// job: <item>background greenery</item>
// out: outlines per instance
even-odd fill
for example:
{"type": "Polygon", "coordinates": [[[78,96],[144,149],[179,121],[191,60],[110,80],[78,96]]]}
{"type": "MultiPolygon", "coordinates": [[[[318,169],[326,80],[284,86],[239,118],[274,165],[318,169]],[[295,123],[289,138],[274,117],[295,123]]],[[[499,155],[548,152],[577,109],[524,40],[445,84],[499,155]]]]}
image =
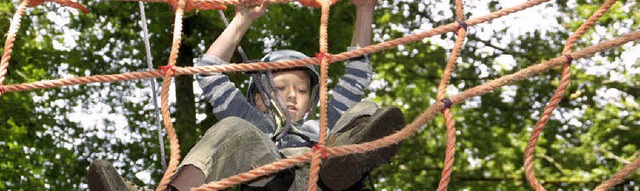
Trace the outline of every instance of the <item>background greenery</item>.
{"type": "MultiPolygon", "coordinates": [[[[109,159],[126,178],[153,188],[162,175],[155,119],[148,79],[104,84],[94,84],[3,94],[0,99],[0,190],[83,190],[87,189],[86,170],[90,162],[96,159],[109,159]]],[[[640,135],[640,109],[638,104],[640,88],[639,60],[625,61],[625,55],[639,55],[638,41],[600,53],[589,59],[580,59],[572,65],[572,83],[539,140],[535,160],[536,174],[548,190],[581,190],[593,188],[639,155],[640,135]]],[[[67,77],[142,71],[146,68],[137,2],[82,1],[92,13],[85,14],[50,3],[26,10],[4,84],[14,84],[67,77]]],[[[538,76],[472,99],[453,108],[458,132],[454,170],[449,188],[453,190],[530,190],[522,168],[523,152],[531,130],[559,81],[559,68],[538,76]]],[[[503,19],[472,27],[448,90],[450,95],[495,78],[560,55],[564,40],[601,5],[603,1],[556,1],[541,5],[558,13],[540,12],[515,13],[558,24],[556,28],[533,27],[527,31],[511,31],[510,26],[496,27],[509,20],[503,19]],[[502,59],[512,57],[516,64],[510,66],[502,59]]],[[[452,32],[429,39],[373,54],[376,81],[372,85],[369,98],[383,105],[394,105],[402,108],[409,122],[435,101],[435,91],[453,42],[452,32]]],[[[372,180],[378,190],[428,190],[437,188],[444,156],[445,130],[443,117],[438,117],[405,142],[400,152],[391,163],[374,171],[372,180]]],[[[319,10],[300,7],[294,4],[271,5],[268,13],[255,24],[241,44],[251,59],[258,59],[269,49],[296,49],[313,56],[318,46],[319,10]]],[[[454,22],[452,2],[380,0],[375,16],[375,41],[379,42],[454,22]]],[[[176,91],[170,92],[177,98],[171,109],[180,140],[183,155],[216,120],[211,114],[211,106],[201,100],[199,87],[194,88],[192,75],[176,78],[176,91]]],[[[183,38],[178,65],[190,66],[225,27],[215,10],[188,13],[184,20],[183,38]]],[[[579,49],[639,28],[640,14],[638,1],[619,1],[577,45],[579,49]]],[[[173,16],[169,5],[161,3],[147,3],[146,7],[155,67],[166,65],[170,47],[173,16]]],[[[345,0],[331,8],[329,32],[330,53],[344,52],[351,39],[354,7],[345,0]]],[[[5,35],[19,1],[0,1],[0,33],[5,35]]],[[[487,7],[492,11],[504,8],[504,2],[487,0],[470,2],[465,8],[468,18],[486,14],[468,11],[476,7],[487,7]]],[[[636,172],[615,189],[620,190],[639,190],[640,173],[636,172]]],[[[331,75],[335,80],[344,70],[343,64],[332,64],[331,75]]],[[[239,73],[229,73],[240,88],[246,77],[239,73]]],[[[231,18],[234,10],[231,5],[226,14],[231,18]]],[[[240,62],[240,55],[235,55],[232,62],[240,62]]]]}

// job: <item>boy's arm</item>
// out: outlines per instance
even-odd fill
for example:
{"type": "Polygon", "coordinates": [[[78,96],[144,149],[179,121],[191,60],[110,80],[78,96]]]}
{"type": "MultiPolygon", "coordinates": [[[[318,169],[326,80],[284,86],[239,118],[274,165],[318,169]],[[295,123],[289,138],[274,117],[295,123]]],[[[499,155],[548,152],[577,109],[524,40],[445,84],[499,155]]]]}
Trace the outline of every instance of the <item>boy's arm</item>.
{"type": "MultiPolygon", "coordinates": [[[[199,74],[195,76],[203,92],[204,99],[213,105],[213,113],[219,120],[233,116],[247,120],[256,126],[262,131],[267,134],[273,133],[275,129],[268,118],[251,105],[248,102],[243,94],[227,76],[221,73],[213,73],[211,74],[199,74]]],[[[202,58],[197,64],[199,66],[228,64],[238,44],[252,23],[263,14],[268,5],[265,0],[265,4],[255,7],[250,7],[236,6],[236,15],[230,24],[216,40],[212,44],[202,58]]]]}
{"type": "Polygon", "coordinates": [[[253,7],[236,6],[236,12],[235,16],[229,25],[217,39],[212,44],[209,48],[206,53],[207,54],[213,55],[221,59],[226,62],[229,62],[234,53],[236,48],[244,35],[251,25],[255,20],[263,15],[266,10],[268,6],[268,1],[264,1],[262,5],[253,7]]]}
{"type": "MultiPolygon", "coordinates": [[[[368,57],[366,56],[348,60],[345,75],[340,78],[337,85],[334,89],[333,97],[329,102],[328,126],[332,128],[333,126],[346,110],[357,103],[360,102],[364,95],[364,89],[369,86],[372,79],[372,68],[368,57]]],[[[352,38],[351,45],[347,50],[353,50],[365,46],[371,45],[373,13],[375,9],[376,0],[352,0],[352,2],[356,7],[356,20],[354,24],[354,30],[352,38]]]]}
{"type": "Polygon", "coordinates": [[[354,24],[354,29],[352,37],[351,46],[354,47],[362,47],[371,45],[372,33],[372,26],[373,14],[377,1],[378,0],[352,0],[352,2],[356,7],[356,20],[354,24]]]}

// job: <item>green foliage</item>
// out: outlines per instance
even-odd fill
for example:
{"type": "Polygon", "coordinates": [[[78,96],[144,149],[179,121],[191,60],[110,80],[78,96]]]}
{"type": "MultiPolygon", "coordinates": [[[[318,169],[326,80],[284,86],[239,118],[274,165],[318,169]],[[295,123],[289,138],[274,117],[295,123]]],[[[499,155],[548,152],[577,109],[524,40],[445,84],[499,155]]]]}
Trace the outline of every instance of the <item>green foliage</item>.
{"type": "MultiPolygon", "coordinates": [[[[147,80],[106,83],[2,94],[0,101],[0,190],[86,190],[86,169],[91,160],[102,159],[111,160],[125,177],[141,185],[154,186],[162,175],[154,109],[147,80]],[[151,180],[145,180],[141,172],[149,173],[151,180]]],[[[572,83],[538,141],[534,163],[538,178],[548,190],[581,190],[593,188],[639,155],[640,119],[638,61],[622,64],[622,58],[636,42],[598,54],[594,58],[575,60],[572,69],[572,83]]],[[[23,18],[4,84],[15,84],[67,77],[142,71],[147,68],[140,26],[138,4],[133,2],[81,1],[92,13],[85,14],[50,3],[29,9],[23,18]],[[74,41],[75,45],[64,47],[66,41],[74,41]],[[57,21],[56,17],[68,19],[68,23],[57,21]]],[[[457,134],[456,159],[449,189],[454,190],[530,190],[522,168],[524,150],[532,129],[559,82],[559,68],[497,90],[489,94],[473,98],[452,108],[456,122],[457,134]]],[[[536,28],[515,33],[508,27],[490,27],[502,24],[502,20],[472,27],[447,91],[451,95],[560,55],[566,38],[601,5],[601,1],[577,1],[575,5],[561,1],[542,6],[555,7],[561,14],[544,17],[551,23],[557,22],[559,27],[536,28]],[[514,59],[515,65],[506,66],[504,57],[514,59]]],[[[436,101],[436,90],[454,40],[452,32],[372,54],[375,79],[368,97],[384,106],[394,105],[403,109],[407,121],[411,121],[436,101]]],[[[382,166],[372,173],[377,190],[428,190],[437,188],[443,166],[445,142],[444,118],[438,116],[413,136],[402,143],[402,149],[390,164],[382,166]]],[[[311,56],[318,51],[319,9],[304,8],[294,4],[271,5],[266,14],[254,24],[241,43],[250,59],[259,59],[266,52],[265,48],[299,50],[311,56]],[[273,40],[274,44],[265,44],[265,39],[273,40]]],[[[377,43],[454,22],[452,2],[415,1],[381,1],[375,14],[374,38],[377,43]]],[[[619,1],[580,39],[574,50],[638,29],[640,21],[639,5],[633,1],[619,1]]],[[[215,11],[199,11],[185,14],[182,47],[190,47],[191,52],[182,50],[181,58],[198,58],[223,29],[224,25],[215,11]]],[[[172,39],[173,15],[169,6],[162,3],[146,3],[154,67],[166,65],[172,39]]],[[[349,45],[355,17],[353,6],[346,1],[342,1],[331,8],[329,31],[330,53],[342,52],[349,45]]],[[[194,106],[196,115],[206,115],[194,125],[175,122],[180,138],[183,156],[204,132],[217,121],[211,114],[212,107],[195,94],[194,106]]],[[[6,34],[18,0],[0,2],[0,33],[6,34]]],[[[467,17],[482,16],[468,9],[485,6],[492,11],[504,8],[504,2],[492,1],[483,6],[468,2],[467,17]]],[[[615,189],[622,190],[637,190],[640,174],[636,172],[615,189]]],[[[344,72],[344,64],[336,63],[330,69],[331,79],[337,79],[344,72]]],[[[230,78],[240,86],[247,78],[241,73],[229,73],[230,78]]],[[[180,116],[177,111],[188,107],[184,105],[172,105],[172,118],[180,116]]],[[[192,92],[171,92],[179,99],[192,92]]],[[[194,63],[183,59],[179,64],[188,66],[194,63]]],[[[235,55],[231,62],[242,62],[239,55],[235,55]]],[[[233,5],[225,14],[233,17],[233,5]]]]}

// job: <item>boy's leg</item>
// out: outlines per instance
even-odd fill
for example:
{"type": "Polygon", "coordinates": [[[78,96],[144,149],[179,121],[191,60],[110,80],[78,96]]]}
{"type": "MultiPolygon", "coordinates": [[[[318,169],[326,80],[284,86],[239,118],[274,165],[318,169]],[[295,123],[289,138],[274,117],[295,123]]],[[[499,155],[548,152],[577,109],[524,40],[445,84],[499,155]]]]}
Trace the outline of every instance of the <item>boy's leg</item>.
{"type": "MultiPolygon", "coordinates": [[[[252,124],[246,121],[236,117],[229,117],[222,120],[208,130],[202,138],[190,151],[180,165],[179,170],[170,185],[174,186],[179,189],[182,187],[196,187],[201,185],[206,182],[210,182],[233,176],[250,170],[257,166],[268,164],[282,158],[279,153],[274,143],[252,124]],[[204,177],[204,182],[200,182],[196,185],[192,182],[184,185],[180,176],[182,169],[194,167],[201,172],[204,177]]],[[[267,176],[249,183],[248,185],[252,187],[262,187],[268,184],[275,176],[267,176]]]]}
{"type": "MultiPolygon", "coordinates": [[[[327,145],[331,147],[360,143],[372,141],[394,133],[405,126],[405,120],[401,110],[396,107],[389,107],[378,109],[374,103],[368,101],[359,103],[345,112],[328,138],[327,145]]],[[[320,172],[321,185],[333,190],[344,190],[349,188],[362,179],[364,175],[376,167],[389,161],[397,152],[399,148],[399,144],[398,144],[361,154],[353,154],[345,156],[332,158],[323,163],[320,172]]]]}
{"type": "MultiPolygon", "coordinates": [[[[188,190],[188,188],[200,186],[206,182],[214,181],[229,177],[253,169],[253,166],[261,166],[280,159],[281,157],[272,141],[265,136],[261,131],[247,121],[234,117],[228,117],[219,122],[207,131],[203,137],[190,151],[182,162],[170,185],[179,190],[188,190]]],[[[112,165],[105,161],[99,160],[93,162],[90,166],[88,175],[90,191],[110,191],[135,190],[131,186],[126,184],[123,179],[112,166],[112,165]]],[[[291,178],[284,177],[287,173],[276,174],[278,175],[264,177],[251,182],[248,185],[252,187],[262,187],[266,186],[275,190],[280,190],[281,186],[289,187],[291,183],[291,178]],[[271,181],[276,176],[281,179],[271,181]]]]}

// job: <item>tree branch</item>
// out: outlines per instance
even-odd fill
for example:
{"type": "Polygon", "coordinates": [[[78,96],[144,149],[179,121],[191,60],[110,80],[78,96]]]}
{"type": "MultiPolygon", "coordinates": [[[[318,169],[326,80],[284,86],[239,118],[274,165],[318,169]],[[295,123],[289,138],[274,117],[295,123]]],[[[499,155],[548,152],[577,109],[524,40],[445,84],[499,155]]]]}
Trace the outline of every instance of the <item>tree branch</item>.
{"type": "Polygon", "coordinates": [[[545,154],[541,154],[543,158],[549,162],[549,163],[553,164],[554,167],[559,170],[562,175],[566,175],[565,172],[564,167],[563,169],[562,165],[557,162],[551,157],[545,154]]]}
{"type": "Polygon", "coordinates": [[[524,53],[518,52],[511,50],[503,48],[498,47],[490,42],[484,41],[478,38],[474,38],[472,39],[478,42],[482,42],[484,45],[499,51],[504,54],[514,55],[518,55],[518,57],[522,57],[528,60],[533,63],[539,62],[539,59],[535,59],[524,53]]]}

